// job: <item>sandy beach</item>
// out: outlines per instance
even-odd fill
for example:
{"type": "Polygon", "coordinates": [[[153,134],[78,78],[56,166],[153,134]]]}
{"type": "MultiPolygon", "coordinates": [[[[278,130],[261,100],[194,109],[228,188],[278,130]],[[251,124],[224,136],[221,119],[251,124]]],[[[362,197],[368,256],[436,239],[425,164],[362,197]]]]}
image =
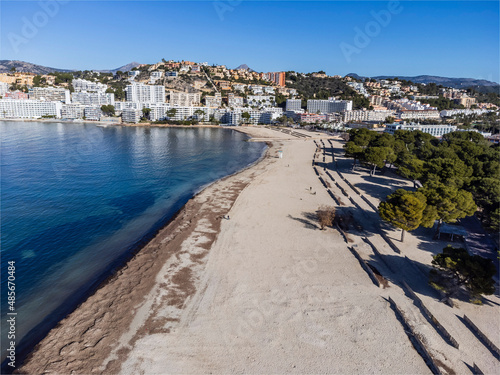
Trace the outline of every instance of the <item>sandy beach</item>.
{"type": "Polygon", "coordinates": [[[428,374],[437,371],[444,374],[478,373],[475,367],[486,374],[500,373],[500,367],[495,349],[500,346],[500,299],[497,292],[480,306],[453,299],[454,308],[440,301],[440,297],[427,283],[427,275],[433,255],[448,243],[435,240],[425,230],[408,233],[404,243],[399,242],[400,233],[381,223],[375,208],[388,192],[411,184],[391,174],[370,178],[364,169],[351,170],[349,160],[342,157],[342,143],[339,139],[301,130],[284,132],[262,127],[245,127],[237,129],[271,145],[263,159],[248,169],[214,183],[188,202],[175,219],[103,286],[49,333],[17,372],[32,374],[48,373],[69,374],[265,373],[428,374]],[[352,219],[344,228],[320,230],[315,213],[322,204],[332,206],[352,219]],[[486,341],[463,320],[465,314],[485,336],[486,341]]]}

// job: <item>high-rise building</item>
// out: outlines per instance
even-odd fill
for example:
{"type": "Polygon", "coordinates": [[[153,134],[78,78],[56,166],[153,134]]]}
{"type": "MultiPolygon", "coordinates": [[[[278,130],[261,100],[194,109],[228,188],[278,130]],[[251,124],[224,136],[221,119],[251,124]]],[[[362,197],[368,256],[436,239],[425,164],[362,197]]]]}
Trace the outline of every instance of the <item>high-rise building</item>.
{"type": "Polygon", "coordinates": [[[300,111],[301,109],[301,99],[287,99],[286,104],[286,111],[300,111]]]}
{"type": "Polygon", "coordinates": [[[352,101],[346,100],[336,100],[331,99],[327,100],[307,100],[307,111],[310,113],[329,113],[347,111],[352,110],[352,101]]]}
{"type": "Polygon", "coordinates": [[[129,108],[127,108],[122,110],[122,121],[125,123],[138,123],[140,120],[142,114],[142,110],[129,108]]]}
{"type": "Polygon", "coordinates": [[[67,104],[71,102],[70,95],[70,91],[64,88],[46,87],[34,87],[31,89],[29,89],[29,98],[36,100],[55,101],[59,101],[67,104]]]}
{"type": "Polygon", "coordinates": [[[175,106],[184,107],[195,106],[199,104],[201,99],[201,95],[198,93],[194,93],[178,92],[170,91],[170,106],[175,106]]]}
{"type": "Polygon", "coordinates": [[[115,105],[114,94],[112,93],[106,93],[101,91],[99,92],[76,92],[72,93],[72,103],[78,103],[86,105],[115,105]]]}
{"type": "Polygon", "coordinates": [[[27,100],[6,99],[0,99],[0,118],[35,118],[48,117],[61,118],[62,103],[58,101],[27,100]]]}
{"type": "Polygon", "coordinates": [[[263,73],[262,78],[271,81],[280,86],[284,87],[285,85],[285,72],[271,72],[267,73],[263,73]]]}
{"type": "Polygon", "coordinates": [[[206,107],[213,107],[217,108],[221,107],[222,103],[222,98],[220,93],[216,93],[215,96],[206,96],[205,99],[206,107]]]}
{"type": "Polygon", "coordinates": [[[126,94],[126,100],[130,102],[140,102],[161,103],[165,102],[165,87],[161,85],[147,85],[135,83],[126,86],[125,92],[126,94]]]}

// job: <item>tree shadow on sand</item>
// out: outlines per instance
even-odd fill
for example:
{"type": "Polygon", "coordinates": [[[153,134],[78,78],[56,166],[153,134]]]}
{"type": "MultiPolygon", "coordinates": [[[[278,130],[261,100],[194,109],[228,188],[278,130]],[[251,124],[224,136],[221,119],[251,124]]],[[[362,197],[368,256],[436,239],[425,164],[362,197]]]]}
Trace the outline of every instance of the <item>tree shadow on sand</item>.
{"type": "Polygon", "coordinates": [[[293,220],[297,221],[303,224],[306,228],[311,229],[315,229],[313,230],[319,229],[318,225],[316,223],[317,219],[317,215],[314,213],[303,213],[301,214],[305,217],[304,218],[298,217],[293,217],[293,216],[289,214],[288,217],[289,218],[293,220]]]}
{"type": "MultiPolygon", "coordinates": [[[[402,256],[381,253],[380,255],[376,254],[371,255],[367,263],[378,269],[382,276],[390,282],[405,289],[403,282],[404,280],[414,292],[432,298],[437,301],[442,301],[442,294],[432,287],[429,283],[430,270],[434,269],[431,265],[425,264],[409,258],[402,256]]],[[[470,303],[471,296],[465,289],[461,288],[453,293],[450,297],[461,302],[470,303]]],[[[482,298],[483,305],[498,306],[498,303],[491,301],[487,296],[482,298]]]]}

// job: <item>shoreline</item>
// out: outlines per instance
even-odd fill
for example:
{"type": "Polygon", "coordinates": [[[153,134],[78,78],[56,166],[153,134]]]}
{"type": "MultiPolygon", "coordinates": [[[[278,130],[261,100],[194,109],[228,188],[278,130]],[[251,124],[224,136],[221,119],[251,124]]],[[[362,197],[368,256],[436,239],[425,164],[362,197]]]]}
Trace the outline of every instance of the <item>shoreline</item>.
{"type": "Polygon", "coordinates": [[[426,233],[408,233],[405,244],[397,243],[400,254],[391,247],[388,238],[399,238],[397,229],[378,227],[379,219],[373,207],[386,195],[388,185],[392,191],[408,181],[389,176],[377,176],[376,180],[351,170],[351,160],[342,156],[342,142],[331,138],[326,141],[307,131],[308,139],[261,127],[245,129],[254,139],[272,141],[264,160],[248,169],[209,186],[188,203],[176,219],[121,270],[110,283],[83,304],[43,341],[30,360],[17,373],[136,374],[191,373],[430,373],[435,366],[443,373],[468,373],[475,364],[485,373],[498,373],[499,363],[495,356],[460,319],[464,313],[498,346],[498,296],[490,296],[481,307],[454,299],[454,309],[443,303],[428,283],[425,270],[432,258],[445,245],[442,241],[426,239],[426,233]],[[321,230],[316,215],[318,208],[335,202],[341,215],[352,215],[352,224],[345,224],[345,230],[332,228],[321,230]],[[438,323],[459,343],[455,347],[444,339],[438,323]],[[415,301],[420,301],[435,319],[431,319],[415,301]],[[357,194],[351,186],[356,186],[366,199],[357,194]],[[413,337],[419,337],[421,344],[416,346],[413,337]]]}
{"type": "Polygon", "coordinates": [[[112,126],[123,126],[132,127],[136,126],[143,127],[171,127],[175,128],[177,127],[182,128],[186,127],[213,128],[233,128],[237,126],[226,125],[208,124],[185,125],[169,124],[158,124],[149,122],[139,123],[120,123],[116,122],[96,121],[77,119],[76,121],[72,120],[60,119],[36,119],[28,118],[30,119],[11,118],[0,118],[0,123],[1,121],[10,122],[37,122],[52,123],[75,124],[93,124],[97,126],[103,125],[112,126]]]}
{"type": "MultiPolygon", "coordinates": [[[[94,305],[97,301],[99,306],[109,307],[124,296],[132,294],[137,298],[131,300],[138,303],[155,284],[154,280],[164,262],[177,252],[173,248],[178,242],[182,243],[186,238],[181,229],[190,229],[185,226],[191,227],[198,216],[197,212],[204,206],[211,206],[207,198],[221,183],[228,183],[236,186],[236,192],[232,197],[231,207],[241,191],[249,184],[250,180],[243,184],[238,177],[245,174],[254,174],[266,161],[270,160],[270,155],[274,149],[273,143],[264,141],[268,146],[264,151],[259,159],[251,163],[235,173],[225,176],[200,188],[167,222],[149,236],[150,239],[131,251],[129,256],[120,264],[113,267],[113,272],[88,293],[78,305],[40,340],[24,358],[22,364],[13,371],[13,373],[29,373],[45,371],[42,364],[45,358],[46,365],[53,361],[54,355],[61,354],[65,361],[69,356],[62,354],[62,350],[65,346],[75,342],[68,339],[73,336],[74,324],[82,322],[80,316],[88,317],[90,324],[85,330],[95,327],[97,321],[91,322],[93,315],[97,315],[102,310],[94,305]],[[60,336],[67,338],[70,342],[55,352],[52,344],[64,342],[60,336]],[[167,243],[162,250],[162,254],[157,254],[162,246],[157,244],[173,236],[172,242],[167,243]],[[151,265],[154,255],[162,255],[163,261],[158,261],[156,265],[151,265]],[[136,279],[137,284],[133,285],[127,279],[131,277],[136,279]],[[141,273],[145,267],[149,271],[146,277],[141,273]],[[141,286],[139,293],[135,290],[136,286],[141,286]]],[[[115,333],[120,331],[120,327],[128,327],[129,321],[123,312],[117,319],[119,323],[115,333]]],[[[110,329],[104,337],[114,336],[110,329]]],[[[84,350],[89,347],[87,342],[80,350],[84,350]]],[[[242,132],[249,137],[248,142],[253,138],[249,134],[242,132]]],[[[134,304],[129,301],[128,305],[133,308],[134,304]]],[[[220,226],[221,219],[215,218],[220,226]]],[[[114,326],[110,321],[106,325],[114,326]]],[[[90,346],[96,346],[100,340],[90,346]]],[[[100,356],[104,355],[101,347],[100,356]]],[[[106,347],[110,350],[112,343],[106,347]]],[[[217,234],[211,242],[215,241],[217,234]]],[[[94,353],[91,358],[96,358],[94,353]]],[[[175,127],[187,127],[175,125],[175,127]]]]}

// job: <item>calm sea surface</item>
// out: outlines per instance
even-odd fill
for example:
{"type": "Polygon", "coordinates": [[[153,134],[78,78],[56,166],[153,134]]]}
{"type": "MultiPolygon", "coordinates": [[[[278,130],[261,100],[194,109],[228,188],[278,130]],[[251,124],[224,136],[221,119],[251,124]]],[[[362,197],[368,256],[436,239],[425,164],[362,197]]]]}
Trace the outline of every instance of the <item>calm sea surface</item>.
{"type": "Polygon", "coordinates": [[[9,261],[15,261],[16,305],[16,341],[20,353],[38,340],[116,267],[142,242],[146,240],[197,192],[205,185],[239,170],[258,159],[266,148],[263,143],[246,142],[247,136],[228,129],[206,128],[152,128],[115,126],[101,127],[89,124],[0,122],[1,140],[1,287],[2,361],[5,357],[8,303],[7,296],[7,266],[9,261]]]}

